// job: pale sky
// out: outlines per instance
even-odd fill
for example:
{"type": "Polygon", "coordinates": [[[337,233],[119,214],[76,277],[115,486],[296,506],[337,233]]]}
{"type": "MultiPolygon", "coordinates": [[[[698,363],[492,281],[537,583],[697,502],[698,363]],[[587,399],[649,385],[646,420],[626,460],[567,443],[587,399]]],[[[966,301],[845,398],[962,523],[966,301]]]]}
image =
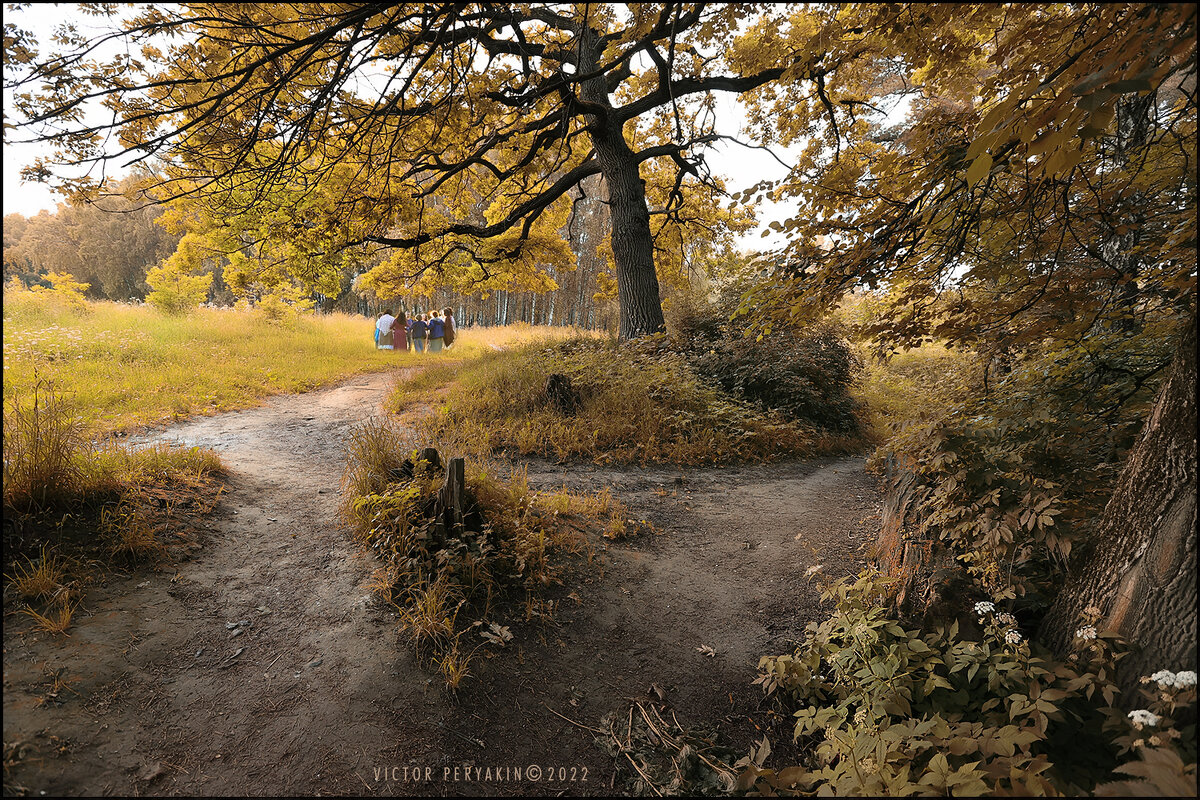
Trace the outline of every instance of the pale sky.
{"type": "MultiPolygon", "coordinates": [[[[3,150],[3,214],[18,213],[32,217],[42,210],[53,211],[61,198],[42,184],[21,182],[20,170],[41,154],[48,154],[48,150],[36,146],[5,143],[3,150]]],[[[708,164],[712,172],[725,178],[728,189],[732,192],[743,190],[762,180],[776,180],[787,172],[774,157],[763,151],[750,149],[721,141],[708,154],[708,164]]],[[[41,39],[49,36],[54,26],[64,20],[69,13],[71,4],[35,4],[29,8],[9,15],[20,27],[31,30],[41,39]]],[[[765,238],[760,235],[770,221],[785,219],[795,213],[793,204],[764,203],[759,206],[760,227],[741,237],[740,244],[744,249],[761,249],[782,243],[781,235],[773,232],[765,238]]],[[[744,112],[732,94],[717,92],[717,129],[720,134],[737,135],[744,120],[744,112]]],[[[89,23],[94,24],[93,18],[80,15],[77,24],[82,28],[89,23]]],[[[789,161],[789,153],[781,149],[776,150],[785,162],[789,161]]]]}

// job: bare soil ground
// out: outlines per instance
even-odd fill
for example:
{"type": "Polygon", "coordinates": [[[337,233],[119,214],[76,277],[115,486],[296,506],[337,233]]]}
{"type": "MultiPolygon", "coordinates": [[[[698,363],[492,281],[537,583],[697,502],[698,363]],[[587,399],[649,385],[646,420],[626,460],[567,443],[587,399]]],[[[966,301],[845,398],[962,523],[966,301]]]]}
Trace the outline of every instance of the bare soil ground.
{"type": "Polygon", "coordinates": [[[859,571],[876,527],[879,499],[861,458],[845,457],[802,463],[703,469],[644,469],[529,463],[529,479],[535,487],[597,489],[609,484],[635,517],[661,531],[609,545],[599,560],[574,566],[553,624],[512,624],[513,642],[472,667],[475,674],[455,697],[416,662],[390,610],[372,601],[364,584],[377,565],[335,520],[344,443],[351,425],[374,414],[399,373],[359,377],[332,389],[275,398],[259,408],[180,423],[151,438],[214,447],[229,467],[229,492],[215,511],[202,546],[183,560],[95,584],[65,638],[40,634],[12,616],[4,624],[5,794],[275,794],[601,795],[619,789],[613,760],[593,742],[599,718],[660,687],[682,724],[716,727],[726,743],[743,749],[771,723],[759,689],[751,685],[760,655],[784,652],[818,614],[818,590],[807,574],[816,565],[830,578],[859,571]],[[52,690],[54,673],[71,689],[52,690]]]}

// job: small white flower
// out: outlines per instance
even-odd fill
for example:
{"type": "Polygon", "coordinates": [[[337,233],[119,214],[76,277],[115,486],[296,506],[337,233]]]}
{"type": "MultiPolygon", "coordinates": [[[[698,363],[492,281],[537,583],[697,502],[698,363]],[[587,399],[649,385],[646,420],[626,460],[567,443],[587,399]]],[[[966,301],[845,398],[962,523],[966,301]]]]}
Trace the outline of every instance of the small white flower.
{"type": "Polygon", "coordinates": [[[1138,730],[1145,726],[1157,726],[1160,720],[1159,716],[1148,710],[1142,709],[1138,709],[1128,713],[1129,718],[1138,730]]]}
{"type": "Polygon", "coordinates": [[[974,607],[975,613],[980,615],[994,611],[995,605],[991,602],[982,601],[984,602],[977,602],[974,607]]]}
{"type": "Polygon", "coordinates": [[[1175,684],[1176,688],[1183,688],[1197,685],[1197,672],[1189,670],[1180,672],[1175,675],[1175,684]]]}
{"type": "Polygon", "coordinates": [[[1161,687],[1168,688],[1174,687],[1176,682],[1176,676],[1173,672],[1166,670],[1161,670],[1150,676],[1150,679],[1155,682],[1161,687]]]}
{"type": "Polygon", "coordinates": [[[1097,632],[1095,628],[1089,625],[1090,626],[1085,626],[1078,629],[1075,634],[1076,638],[1087,640],[1095,640],[1097,637],[1097,632]]]}
{"type": "Polygon", "coordinates": [[[1013,645],[1021,643],[1023,637],[1017,630],[1013,629],[1006,632],[1005,639],[1006,643],[1013,645]]]}
{"type": "Polygon", "coordinates": [[[1015,626],[1017,622],[1016,618],[1011,613],[1003,612],[996,616],[997,623],[1003,626],[1015,626]]]}

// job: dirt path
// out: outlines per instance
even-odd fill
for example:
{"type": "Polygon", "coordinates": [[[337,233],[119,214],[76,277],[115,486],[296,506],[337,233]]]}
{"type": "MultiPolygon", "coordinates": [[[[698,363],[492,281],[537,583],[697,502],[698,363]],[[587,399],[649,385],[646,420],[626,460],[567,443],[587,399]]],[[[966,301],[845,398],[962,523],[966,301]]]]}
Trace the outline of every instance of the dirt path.
{"type": "Polygon", "coordinates": [[[514,623],[511,648],[475,666],[476,677],[453,699],[417,664],[395,630],[394,615],[370,602],[364,584],[377,563],[354,545],[334,518],[343,447],[350,425],[377,412],[393,376],[378,374],[314,393],[275,398],[260,408],[177,424],[157,438],[214,447],[230,467],[229,494],[212,517],[205,547],[171,569],[108,582],[89,593],[66,639],[30,633],[24,624],[6,624],[4,642],[5,788],[45,794],[605,794],[614,770],[586,727],[656,683],[666,691],[682,722],[717,725],[735,746],[748,742],[761,696],[750,684],[759,655],[782,651],[816,615],[816,590],[804,573],[818,564],[831,576],[856,571],[876,522],[878,499],[859,458],[744,468],[625,470],[533,463],[528,473],[534,486],[614,487],[633,514],[663,531],[611,546],[601,563],[580,566],[552,627],[514,623]],[[72,687],[47,703],[47,675],[57,671],[72,687]],[[529,782],[528,766],[537,764],[542,780],[529,782]],[[696,651],[703,644],[716,649],[715,658],[696,651]]]}

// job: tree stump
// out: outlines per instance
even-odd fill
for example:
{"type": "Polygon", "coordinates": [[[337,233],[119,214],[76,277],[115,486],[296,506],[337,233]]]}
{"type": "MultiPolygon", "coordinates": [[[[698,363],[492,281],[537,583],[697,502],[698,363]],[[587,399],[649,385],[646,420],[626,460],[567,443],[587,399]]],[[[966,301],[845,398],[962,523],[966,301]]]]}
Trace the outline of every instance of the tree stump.
{"type": "Polygon", "coordinates": [[[447,531],[461,535],[463,527],[463,508],[465,489],[465,462],[463,458],[451,458],[447,468],[446,481],[440,492],[439,501],[447,531]]]}
{"type": "Polygon", "coordinates": [[[580,394],[572,385],[568,376],[558,373],[553,373],[548,376],[545,391],[549,401],[559,413],[568,416],[574,415],[581,402],[580,394]]]}
{"type": "Polygon", "coordinates": [[[441,458],[436,448],[426,447],[418,454],[416,462],[410,458],[406,458],[398,469],[393,468],[390,474],[393,479],[410,480],[416,476],[416,464],[423,461],[427,464],[421,477],[430,477],[440,470],[442,465],[441,458]]]}
{"type": "Polygon", "coordinates": [[[428,472],[431,474],[442,469],[442,463],[441,458],[436,448],[428,447],[422,450],[419,455],[418,460],[428,462],[428,472]]]}

